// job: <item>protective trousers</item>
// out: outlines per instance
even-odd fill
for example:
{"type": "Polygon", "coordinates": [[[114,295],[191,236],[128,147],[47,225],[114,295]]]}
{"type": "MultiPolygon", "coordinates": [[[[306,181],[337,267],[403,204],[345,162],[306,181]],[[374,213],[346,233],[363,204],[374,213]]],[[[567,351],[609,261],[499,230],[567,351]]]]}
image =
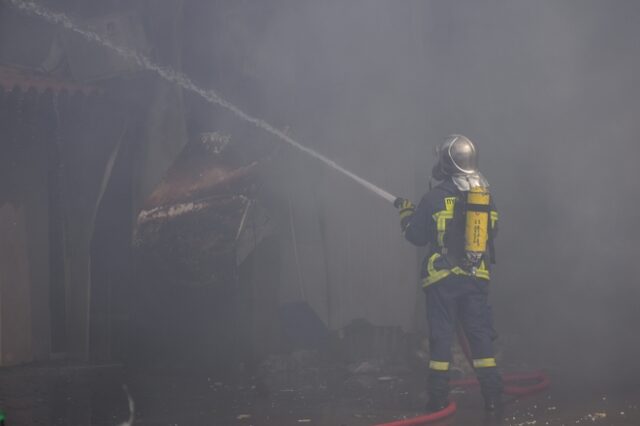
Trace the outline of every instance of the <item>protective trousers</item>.
{"type": "Polygon", "coordinates": [[[486,402],[494,401],[500,398],[503,390],[502,380],[497,369],[493,345],[495,336],[491,308],[488,303],[488,281],[471,276],[450,274],[451,275],[425,288],[429,332],[430,354],[429,394],[430,400],[437,405],[447,405],[449,390],[449,369],[452,356],[452,346],[456,331],[456,321],[460,321],[469,343],[473,360],[473,364],[486,402]]]}

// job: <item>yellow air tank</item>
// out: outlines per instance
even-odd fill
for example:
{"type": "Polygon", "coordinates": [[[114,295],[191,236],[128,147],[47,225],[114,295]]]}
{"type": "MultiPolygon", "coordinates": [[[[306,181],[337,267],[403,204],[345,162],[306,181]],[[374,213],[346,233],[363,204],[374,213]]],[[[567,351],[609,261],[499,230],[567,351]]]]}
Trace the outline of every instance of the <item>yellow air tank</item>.
{"type": "Polygon", "coordinates": [[[465,234],[465,250],[469,259],[473,262],[479,261],[481,257],[485,252],[487,248],[489,219],[490,211],[490,195],[488,189],[483,187],[475,187],[468,190],[467,201],[466,223],[465,234]]]}

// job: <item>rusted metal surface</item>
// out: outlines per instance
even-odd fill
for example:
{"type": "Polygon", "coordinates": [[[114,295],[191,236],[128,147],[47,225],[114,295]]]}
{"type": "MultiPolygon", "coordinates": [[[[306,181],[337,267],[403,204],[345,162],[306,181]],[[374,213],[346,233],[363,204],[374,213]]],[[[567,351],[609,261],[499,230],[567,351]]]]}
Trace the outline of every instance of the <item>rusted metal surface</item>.
{"type": "Polygon", "coordinates": [[[0,86],[6,91],[10,91],[17,87],[24,91],[34,89],[39,92],[43,92],[49,90],[56,94],[62,92],[68,92],[72,94],[79,92],[88,95],[101,92],[99,88],[95,86],[60,80],[29,70],[21,69],[4,65],[0,65],[0,86]]]}
{"type": "MultiPolygon", "coordinates": [[[[243,193],[251,183],[258,162],[254,162],[247,166],[235,168],[229,165],[212,163],[209,167],[191,169],[189,164],[181,164],[178,168],[170,170],[170,175],[160,184],[145,203],[145,208],[139,217],[139,221],[145,222],[153,218],[170,218],[190,211],[189,204],[193,204],[197,199],[209,197],[214,194],[243,193]],[[166,210],[168,206],[170,212],[166,215],[155,213],[158,209],[166,210]]],[[[200,209],[204,206],[203,202],[196,202],[193,208],[200,209]]]]}
{"type": "Polygon", "coordinates": [[[201,144],[191,144],[184,151],[145,203],[142,211],[138,214],[135,241],[138,254],[146,271],[156,277],[187,285],[208,285],[215,283],[231,282],[235,279],[238,265],[244,261],[266,235],[270,232],[271,224],[266,212],[255,199],[256,187],[259,180],[258,172],[264,159],[238,160],[232,150],[221,154],[217,151],[209,151],[201,144]]]}

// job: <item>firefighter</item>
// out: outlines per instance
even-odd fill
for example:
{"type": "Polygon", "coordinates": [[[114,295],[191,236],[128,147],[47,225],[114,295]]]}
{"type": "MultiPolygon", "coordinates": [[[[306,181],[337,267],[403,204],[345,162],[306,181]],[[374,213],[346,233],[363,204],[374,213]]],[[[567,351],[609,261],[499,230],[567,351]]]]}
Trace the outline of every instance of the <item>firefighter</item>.
{"type": "Polygon", "coordinates": [[[449,370],[452,357],[452,346],[458,321],[467,336],[473,359],[473,366],[479,380],[487,411],[495,411],[501,408],[502,380],[497,369],[493,344],[495,333],[493,327],[492,312],[488,300],[490,274],[489,265],[494,262],[493,241],[497,231],[498,214],[488,191],[489,185],[477,168],[477,149],[472,141],[461,135],[450,135],[436,150],[437,162],[432,171],[432,178],[441,182],[424,195],[416,208],[409,200],[398,198],[394,205],[399,209],[402,230],[406,239],[416,246],[429,246],[429,252],[421,267],[421,279],[426,296],[430,351],[427,411],[434,412],[445,408],[449,403],[449,370]]]}

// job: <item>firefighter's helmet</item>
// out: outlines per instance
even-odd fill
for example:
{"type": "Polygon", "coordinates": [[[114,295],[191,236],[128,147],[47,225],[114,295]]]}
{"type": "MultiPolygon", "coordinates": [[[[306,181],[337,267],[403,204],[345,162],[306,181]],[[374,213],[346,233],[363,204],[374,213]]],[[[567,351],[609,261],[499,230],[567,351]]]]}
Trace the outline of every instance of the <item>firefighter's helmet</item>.
{"type": "Polygon", "coordinates": [[[438,160],[437,168],[439,169],[439,172],[447,176],[464,175],[469,175],[478,173],[478,153],[475,144],[465,136],[457,134],[452,134],[446,138],[444,142],[436,148],[436,153],[438,160]]]}

